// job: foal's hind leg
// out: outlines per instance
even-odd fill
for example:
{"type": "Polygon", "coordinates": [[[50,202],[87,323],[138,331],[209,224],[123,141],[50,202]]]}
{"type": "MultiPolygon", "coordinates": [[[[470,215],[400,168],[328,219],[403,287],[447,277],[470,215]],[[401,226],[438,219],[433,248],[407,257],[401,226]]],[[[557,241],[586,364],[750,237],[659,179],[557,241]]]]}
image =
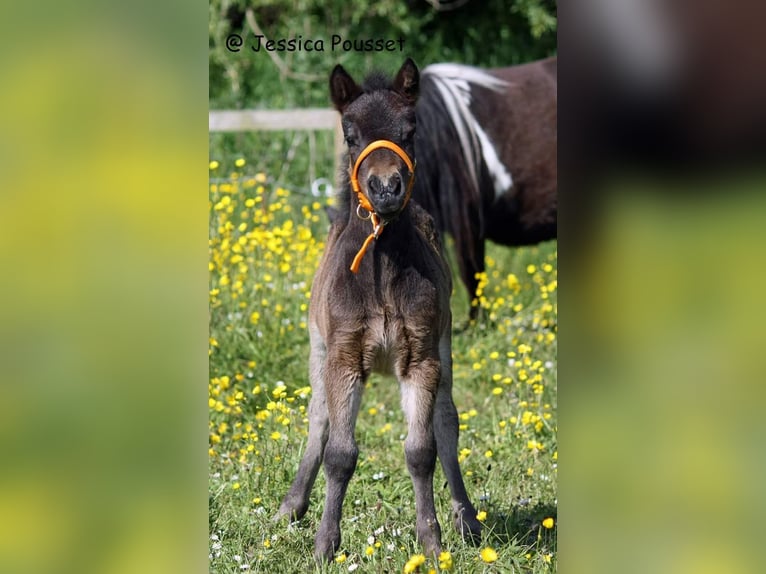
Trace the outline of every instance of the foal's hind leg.
{"type": "Polygon", "coordinates": [[[451,492],[452,500],[454,524],[456,529],[461,536],[473,542],[479,542],[482,526],[476,517],[477,513],[467,494],[457,458],[458,435],[459,431],[457,411],[452,396],[451,347],[449,336],[442,339],[440,346],[440,354],[442,362],[441,380],[437,394],[434,416],[434,425],[438,455],[451,492]]]}
{"type": "Polygon", "coordinates": [[[312,391],[308,412],[309,416],[309,432],[307,445],[296,476],[289,491],[283,500],[276,518],[287,516],[292,520],[299,520],[307,511],[309,504],[309,496],[319,470],[328,436],[328,413],[324,379],[326,348],[318,333],[311,332],[311,347],[309,365],[309,373],[312,391]]]}
{"type": "Polygon", "coordinates": [[[401,380],[402,405],[407,419],[408,431],[404,446],[407,466],[411,476],[415,492],[417,537],[427,554],[438,554],[441,549],[441,531],[435,509],[433,487],[433,477],[436,460],[436,441],[434,435],[433,419],[435,394],[439,376],[439,365],[437,360],[426,360],[418,366],[409,369],[407,376],[401,380]]]}
{"type": "Polygon", "coordinates": [[[323,514],[315,540],[315,555],[317,559],[330,561],[341,544],[340,522],[343,502],[348,484],[355,470],[358,457],[358,449],[354,436],[355,423],[361,400],[363,385],[363,376],[351,370],[336,359],[329,358],[327,366],[327,402],[329,418],[329,436],[324,452],[324,470],[327,483],[326,499],[323,514]]]}

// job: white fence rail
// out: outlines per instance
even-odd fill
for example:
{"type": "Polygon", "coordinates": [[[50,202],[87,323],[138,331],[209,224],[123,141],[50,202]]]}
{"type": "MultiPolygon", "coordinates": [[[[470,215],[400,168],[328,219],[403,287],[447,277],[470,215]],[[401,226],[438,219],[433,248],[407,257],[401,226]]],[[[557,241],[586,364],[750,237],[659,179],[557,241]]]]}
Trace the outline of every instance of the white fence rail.
{"type": "Polygon", "coordinates": [[[330,130],[334,132],[334,159],[338,161],[343,149],[343,135],[340,123],[340,114],[333,109],[319,108],[305,108],[288,110],[223,110],[209,111],[209,132],[281,131],[315,131],[330,130]]]}

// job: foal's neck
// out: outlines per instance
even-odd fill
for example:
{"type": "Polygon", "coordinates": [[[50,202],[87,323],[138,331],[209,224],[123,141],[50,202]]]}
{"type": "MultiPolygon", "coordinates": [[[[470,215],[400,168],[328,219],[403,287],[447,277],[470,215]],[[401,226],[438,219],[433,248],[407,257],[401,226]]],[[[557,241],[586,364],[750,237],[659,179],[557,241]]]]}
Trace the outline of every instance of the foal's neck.
{"type": "MultiPolygon", "coordinates": [[[[415,230],[411,214],[411,206],[409,202],[396,217],[384,224],[376,245],[385,246],[391,248],[402,245],[405,249],[411,243],[415,230]]],[[[349,204],[348,227],[354,229],[355,233],[361,233],[368,235],[373,232],[373,225],[370,218],[361,219],[358,214],[365,215],[366,211],[359,206],[359,201],[352,192],[349,204]]]]}

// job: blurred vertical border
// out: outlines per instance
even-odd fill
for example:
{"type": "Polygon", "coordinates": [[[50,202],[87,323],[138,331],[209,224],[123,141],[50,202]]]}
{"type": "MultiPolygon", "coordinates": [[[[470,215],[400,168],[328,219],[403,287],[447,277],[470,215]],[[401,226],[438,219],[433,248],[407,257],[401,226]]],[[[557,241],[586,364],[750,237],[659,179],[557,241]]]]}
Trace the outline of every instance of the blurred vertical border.
{"type": "Polygon", "coordinates": [[[0,483],[0,572],[192,572],[206,567],[205,435],[207,362],[207,4],[198,0],[161,2],[40,2],[3,4],[0,10],[0,257],[0,379],[2,383],[0,426],[3,463],[0,483]]]}
{"type": "Polygon", "coordinates": [[[646,1],[638,0],[585,0],[559,5],[560,319],[559,344],[560,453],[559,562],[571,573],[619,572],[693,574],[763,572],[766,568],[760,521],[766,510],[763,403],[766,396],[764,358],[766,207],[766,37],[759,28],[766,17],[766,4],[753,0],[646,1]]]}

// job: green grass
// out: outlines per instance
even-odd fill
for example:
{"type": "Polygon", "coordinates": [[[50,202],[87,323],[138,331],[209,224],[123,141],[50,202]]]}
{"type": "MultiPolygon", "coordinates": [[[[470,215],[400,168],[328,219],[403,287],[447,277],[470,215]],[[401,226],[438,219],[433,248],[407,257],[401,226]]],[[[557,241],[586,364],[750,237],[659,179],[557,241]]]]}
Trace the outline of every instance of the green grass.
{"type": "MultiPolygon", "coordinates": [[[[308,205],[309,199],[240,177],[229,188],[211,188],[210,445],[209,510],[210,572],[268,572],[272,574],[307,571],[338,572],[401,572],[410,557],[423,551],[414,538],[414,497],[403,454],[404,420],[399,404],[398,386],[395,379],[373,375],[366,386],[356,433],[360,450],[359,463],[348,489],[341,526],[343,562],[318,567],[313,560],[313,542],[323,505],[325,479],[320,472],[307,515],[295,525],[271,521],[293,478],[305,444],[306,430],[308,338],[305,325],[310,284],[327,226],[320,204],[308,205]]],[[[461,466],[471,498],[478,510],[486,512],[486,528],[479,548],[464,543],[451,527],[449,493],[438,465],[434,481],[444,549],[451,553],[454,572],[551,572],[556,570],[556,528],[545,529],[541,521],[557,515],[556,242],[514,250],[489,244],[487,273],[480,303],[482,311],[479,323],[453,336],[455,399],[461,418],[461,466]],[[480,559],[481,548],[493,547],[499,559],[490,565],[480,559]]],[[[456,278],[452,314],[455,324],[465,323],[469,305],[461,285],[456,278]]],[[[430,558],[419,571],[439,568],[430,558]]]]}

